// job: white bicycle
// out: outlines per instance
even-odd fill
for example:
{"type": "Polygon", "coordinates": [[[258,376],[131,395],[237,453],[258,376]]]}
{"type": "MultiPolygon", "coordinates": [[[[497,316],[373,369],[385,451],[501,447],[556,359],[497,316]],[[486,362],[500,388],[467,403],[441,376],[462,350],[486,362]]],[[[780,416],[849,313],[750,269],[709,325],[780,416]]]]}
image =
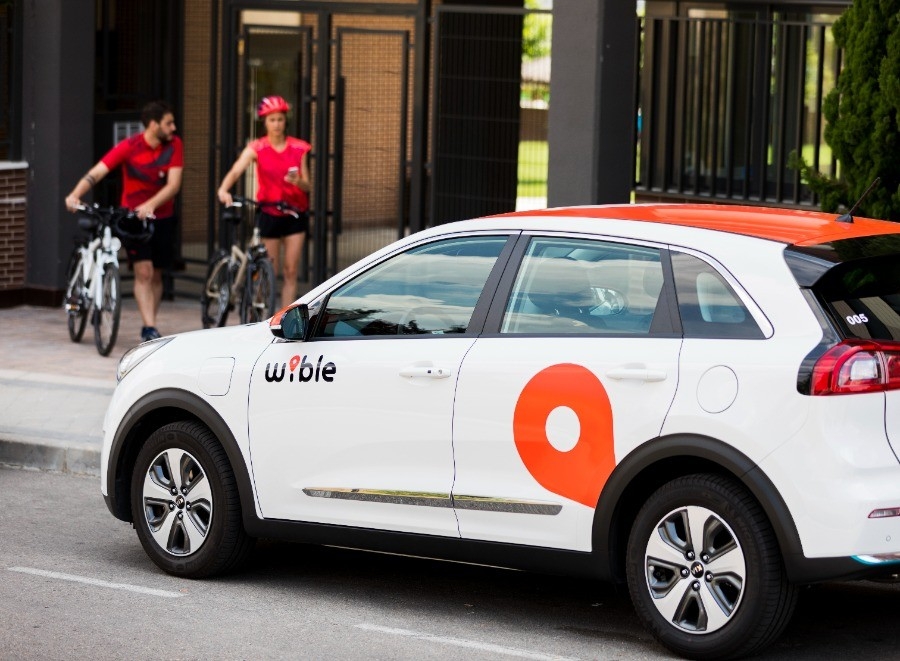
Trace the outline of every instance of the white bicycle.
{"type": "Polygon", "coordinates": [[[121,297],[118,252],[121,246],[120,237],[143,241],[149,240],[154,227],[143,220],[139,220],[130,209],[81,204],[77,207],[79,228],[90,232],[89,238],[81,242],[74,248],[67,271],[64,304],[66,310],[69,336],[73,342],[81,342],[89,314],[94,330],[95,345],[100,355],[107,356],[112,351],[117,337],[121,311],[121,297]],[[133,232],[126,224],[134,225],[138,228],[133,232]]]}

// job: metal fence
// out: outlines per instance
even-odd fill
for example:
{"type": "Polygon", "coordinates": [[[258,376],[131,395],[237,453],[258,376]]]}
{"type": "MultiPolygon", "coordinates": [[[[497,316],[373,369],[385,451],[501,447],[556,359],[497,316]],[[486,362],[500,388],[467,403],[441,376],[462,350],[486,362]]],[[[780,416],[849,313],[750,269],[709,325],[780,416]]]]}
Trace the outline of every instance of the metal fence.
{"type": "Polygon", "coordinates": [[[549,104],[549,50],[552,16],[549,11],[491,7],[441,5],[435,9],[431,133],[430,223],[434,224],[545,204],[547,171],[547,115],[549,104]]]}
{"type": "Polygon", "coordinates": [[[637,193],[685,198],[737,200],[805,207],[818,203],[791,163],[793,155],[801,157],[822,173],[835,175],[837,165],[823,138],[824,123],[821,111],[823,98],[833,87],[841,65],[841,54],[831,35],[832,16],[815,15],[807,20],[788,20],[776,13],[771,20],[745,20],[737,18],[671,17],[644,19],[641,77],[638,107],[640,132],[637,147],[637,193]]]}
{"type": "Polygon", "coordinates": [[[17,96],[15,86],[21,78],[17,71],[19,61],[15,25],[15,4],[0,2],[0,71],[0,160],[16,160],[21,157],[18,136],[17,96]]]}

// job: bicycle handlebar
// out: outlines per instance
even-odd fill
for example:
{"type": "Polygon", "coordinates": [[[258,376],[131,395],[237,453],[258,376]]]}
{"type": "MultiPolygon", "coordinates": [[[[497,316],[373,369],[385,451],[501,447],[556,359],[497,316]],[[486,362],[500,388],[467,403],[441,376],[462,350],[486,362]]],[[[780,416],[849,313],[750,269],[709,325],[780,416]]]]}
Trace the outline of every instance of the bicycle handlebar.
{"type": "Polygon", "coordinates": [[[294,217],[299,218],[304,211],[285,202],[281,201],[276,202],[264,201],[258,201],[238,196],[232,196],[232,207],[242,208],[244,205],[255,206],[261,210],[267,207],[276,209],[294,217]]]}
{"type": "MultiPolygon", "coordinates": [[[[108,225],[116,236],[121,238],[141,242],[147,242],[153,234],[154,226],[148,223],[146,219],[140,219],[132,210],[125,207],[102,207],[96,203],[88,205],[83,203],[76,206],[75,209],[81,216],[80,220],[85,217],[90,221],[88,225],[78,224],[84,229],[98,232],[103,225],[108,225]],[[137,230],[132,230],[127,226],[137,224],[137,230]]],[[[155,216],[148,216],[148,218],[155,218],[155,216]]]]}

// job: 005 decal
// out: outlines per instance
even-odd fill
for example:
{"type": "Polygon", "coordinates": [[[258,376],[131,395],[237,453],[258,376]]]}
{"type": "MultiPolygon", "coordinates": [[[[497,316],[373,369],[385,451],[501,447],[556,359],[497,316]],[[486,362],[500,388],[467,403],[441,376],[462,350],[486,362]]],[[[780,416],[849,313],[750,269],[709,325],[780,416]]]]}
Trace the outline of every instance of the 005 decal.
{"type": "Polygon", "coordinates": [[[592,508],[596,507],[602,489],[615,466],[612,410],[607,392],[597,377],[586,368],[573,364],[559,364],[545,368],[532,377],[521,392],[516,404],[513,421],[513,431],[516,448],[526,468],[539,484],[550,491],[592,508]],[[574,414],[577,418],[578,438],[571,448],[559,448],[548,435],[548,419],[560,412],[574,414]]]}

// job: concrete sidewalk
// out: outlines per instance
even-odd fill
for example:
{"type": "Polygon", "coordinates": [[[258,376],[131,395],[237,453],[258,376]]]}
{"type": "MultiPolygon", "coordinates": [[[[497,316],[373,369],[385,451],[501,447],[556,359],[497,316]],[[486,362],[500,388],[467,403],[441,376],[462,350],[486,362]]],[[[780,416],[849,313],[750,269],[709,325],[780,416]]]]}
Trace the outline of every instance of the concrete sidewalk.
{"type": "MultiPolygon", "coordinates": [[[[103,417],[116,383],[116,367],[121,356],[130,348],[140,343],[141,322],[133,299],[126,299],[123,303],[118,339],[109,357],[102,357],[97,353],[93,338],[93,328],[88,324],[82,341],[77,344],[69,340],[65,313],[62,309],[27,306],[0,309],[0,464],[99,475],[103,417]]],[[[201,328],[199,302],[186,300],[162,301],[157,326],[164,335],[201,328]]],[[[232,313],[230,323],[237,323],[237,315],[232,313]]]]}

